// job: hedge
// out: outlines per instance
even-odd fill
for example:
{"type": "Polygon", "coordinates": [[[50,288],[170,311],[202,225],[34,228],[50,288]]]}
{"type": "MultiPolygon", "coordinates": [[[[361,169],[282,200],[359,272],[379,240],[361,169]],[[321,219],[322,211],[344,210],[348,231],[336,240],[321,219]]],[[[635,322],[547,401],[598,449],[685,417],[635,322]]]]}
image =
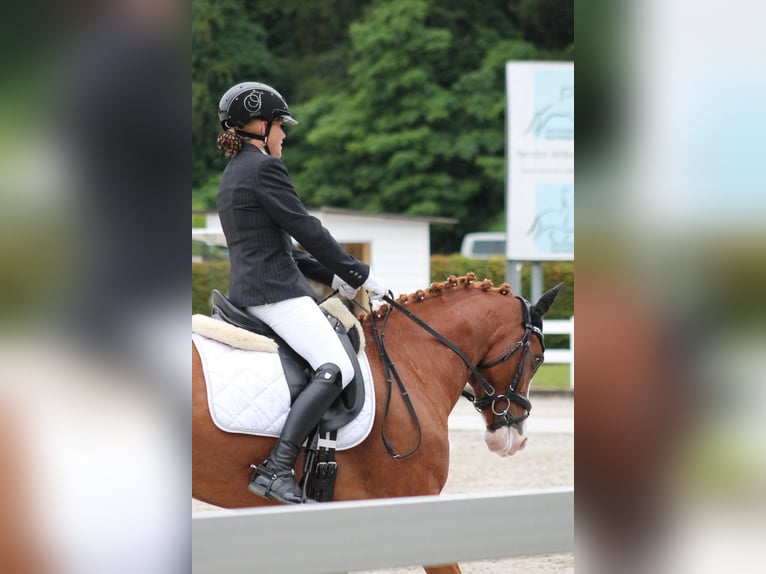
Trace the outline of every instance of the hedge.
{"type": "MultiPolygon", "coordinates": [[[[505,260],[501,257],[495,257],[483,260],[467,258],[459,255],[432,255],[431,260],[431,281],[443,281],[450,275],[462,276],[472,270],[479,280],[490,278],[496,286],[505,281],[505,260]]],[[[574,314],[574,262],[542,262],[544,288],[550,288],[560,282],[565,283],[550,311],[545,317],[559,319],[568,318],[574,314]]],[[[525,264],[522,270],[522,287],[523,293],[530,293],[530,283],[531,265],[525,264]]]]}
{"type": "MultiPolygon", "coordinates": [[[[432,255],[431,260],[431,281],[442,281],[451,275],[463,275],[472,270],[479,279],[490,278],[497,286],[504,281],[505,269],[505,260],[500,257],[483,260],[466,258],[460,255],[432,255]]],[[[229,279],[229,261],[205,261],[192,263],[192,313],[209,313],[210,292],[216,288],[227,294],[229,279]]],[[[574,314],[574,262],[543,262],[544,286],[549,287],[563,281],[565,284],[548,316],[550,318],[568,318],[574,314]]],[[[522,272],[522,287],[525,293],[529,292],[531,265],[524,265],[522,272]]]]}
{"type": "Polygon", "coordinates": [[[229,273],[230,265],[228,261],[205,261],[201,262],[192,262],[192,313],[210,314],[210,295],[213,289],[218,289],[224,293],[228,293],[229,283],[229,273]]]}

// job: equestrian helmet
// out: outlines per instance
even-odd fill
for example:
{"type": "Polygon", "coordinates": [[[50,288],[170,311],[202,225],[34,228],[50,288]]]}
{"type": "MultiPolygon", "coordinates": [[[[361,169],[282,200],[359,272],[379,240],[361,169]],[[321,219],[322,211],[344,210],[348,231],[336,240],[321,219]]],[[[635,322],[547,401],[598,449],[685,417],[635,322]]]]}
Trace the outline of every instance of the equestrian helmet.
{"type": "Polygon", "coordinates": [[[243,127],[251,120],[257,118],[263,119],[270,122],[280,119],[285,126],[298,124],[296,120],[290,116],[288,106],[284,98],[273,88],[265,84],[257,82],[243,82],[235,85],[225,92],[219,103],[218,117],[224,130],[243,127]]]}

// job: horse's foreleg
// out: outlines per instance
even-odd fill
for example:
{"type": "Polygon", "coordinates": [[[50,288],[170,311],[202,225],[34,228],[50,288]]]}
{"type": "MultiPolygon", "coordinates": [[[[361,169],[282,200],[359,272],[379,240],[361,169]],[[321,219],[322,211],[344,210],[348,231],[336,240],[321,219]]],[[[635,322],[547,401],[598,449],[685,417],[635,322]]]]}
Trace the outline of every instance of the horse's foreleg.
{"type": "Polygon", "coordinates": [[[425,566],[423,567],[426,573],[427,574],[461,574],[461,570],[458,564],[448,564],[450,565],[432,566],[425,566]]]}

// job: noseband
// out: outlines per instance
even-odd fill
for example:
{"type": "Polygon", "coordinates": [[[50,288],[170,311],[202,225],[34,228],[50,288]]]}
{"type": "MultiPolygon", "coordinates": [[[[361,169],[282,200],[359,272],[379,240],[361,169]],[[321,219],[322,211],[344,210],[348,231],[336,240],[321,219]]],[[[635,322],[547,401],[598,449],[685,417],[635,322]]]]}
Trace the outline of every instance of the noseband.
{"type": "MultiPolygon", "coordinates": [[[[531,305],[527,300],[521,297],[515,297],[522,303],[522,324],[526,330],[523,337],[511,347],[509,351],[499,358],[490,362],[474,365],[459,348],[407,309],[389,296],[384,296],[384,301],[407,316],[459,356],[464,363],[471,371],[475,379],[482,387],[486,394],[481,397],[475,397],[471,391],[464,390],[461,394],[472,402],[477,411],[481,412],[489,408],[500,420],[486,426],[488,430],[494,431],[502,427],[517,424],[528,418],[531,410],[531,403],[525,396],[518,392],[525,360],[530,346],[530,336],[533,334],[537,336],[544,350],[544,337],[541,329],[531,323],[531,305]],[[512,380],[505,392],[497,395],[493,387],[481,372],[497,366],[510,359],[519,349],[523,349],[522,355],[512,380]],[[525,414],[514,418],[510,411],[510,406],[512,402],[519,404],[525,409],[525,414]]],[[[374,319],[372,328],[376,331],[374,319]]]]}
{"type": "Polygon", "coordinates": [[[487,394],[481,397],[475,397],[470,391],[464,390],[461,394],[472,402],[476,410],[481,412],[489,408],[500,420],[486,426],[492,432],[504,426],[511,426],[519,423],[528,418],[531,410],[531,403],[525,396],[518,392],[525,361],[530,345],[530,334],[537,335],[543,349],[545,349],[543,332],[531,322],[531,307],[529,302],[521,297],[516,297],[522,303],[522,324],[525,328],[525,332],[521,340],[514,344],[509,351],[499,358],[488,363],[481,363],[476,366],[478,370],[487,370],[501,364],[511,358],[519,349],[523,349],[522,354],[511,382],[504,393],[496,395],[494,390],[485,377],[480,374],[476,378],[487,394]],[[521,405],[525,410],[525,414],[514,418],[510,411],[511,401],[521,405]]]}

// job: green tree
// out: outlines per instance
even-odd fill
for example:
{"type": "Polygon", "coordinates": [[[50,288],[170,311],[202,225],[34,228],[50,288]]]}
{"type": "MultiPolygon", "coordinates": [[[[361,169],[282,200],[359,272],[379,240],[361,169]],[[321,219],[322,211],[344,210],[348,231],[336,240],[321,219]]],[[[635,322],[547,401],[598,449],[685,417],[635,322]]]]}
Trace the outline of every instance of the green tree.
{"type": "Polygon", "coordinates": [[[520,0],[513,8],[514,17],[524,32],[524,38],[528,41],[543,49],[558,49],[563,50],[574,43],[574,0],[520,0]]]}
{"type": "Polygon", "coordinates": [[[436,214],[442,212],[439,198],[451,182],[449,175],[439,170],[436,162],[449,146],[438,135],[449,124],[449,91],[438,82],[437,64],[443,61],[451,40],[448,29],[426,27],[427,3],[421,0],[377,2],[365,20],[351,25],[352,56],[347,90],[315,99],[301,109],[313,126],[306,138],[310,155],[302,162],[297,181],[310,189],[309,200],[318,203],[344,204],[356,208],[418,214],[436,214]]]}
{"type": "Polygon", "coordinates": [[[442,85],[449,86],[463,74],[479,67],[487,53],[497,42],[521,38],[521,33],[514,21],[508,2],[488,2],[484,0],[438,0],[430,3],[427,21],[429,26],[449,29],[452,41],[444,60],[438,63],[438,74],[442,85]]]}
{"type": "Polygon", "coordinates": [[[215,112],[221,93],[235,81],[254,78],[272,84],[284,94],[300,124],[289,129],[283,158],[305,203],[419,215],[458,217],[460,224],[433,228],[432,243],[435,252],[455,251],[464,232],[504,228],[505,154],[505,62],[512,59],[571,59],[573,55],[572,5],[543,0],[522,0],[512,3],[495,0],[334,0],[311,4],[299,0],[193,0],[193,157],[195,205],[211,207],[224,162],[213,141],[219,129],[215,112]]]}
{"type": "MultiPolygon", "coordinates": [[[[206,185],[222,164],[222,155],[215,145],[215,139],[220,130],[217,114],[218,101],[225,90],[236,82],[246,79],[261,78],[265,81],[275,76],[276,65],[265,44],[266,35],[262,27],[256,22],[249,20],[244,8],[246,0],[192,0],[192,186],[197,187],[206,185]]],[[[205,197],[198,197],[201,202],[205,197]]]]}
{"type": "Polygon", "coordinates": [[[505,64],[506,60],[551,57],[519,39],[502,39],[503,26],[510,27],[509,38],[521,37],[510,24],[510,15],[500,9],[486,10],[486,20],[471,19],[469,10],[459,11],[457,3],[431,3],[424,0],[400,0],[375,3],[363,20],[351,26],[352,53],[347,89],[315,98],[299,108],[306,125],[296,128],[300,148],[289,152],[296,185],[308,202],[416,215],[441,215],[459,218],[459,225],[435,230],[433,246],[434,251],[454,251],[463,233],[502,224],[505,180],[505,64]],[[460,60],[465,68],[451,65],[460,60]]]}
{"type": "Polygon", "coordinates": [[[327,0],[320,2],[307,2],[303,0],[246,0],[246,8],[249,14],[257,15],[257,21],[261,23],[267,35],[267,42],[280,70],[280,83],[277,87],[290,103],[307,101],[317,94],[330,92],[344,84],[347,79],[348,64],[350,51],[349,24],[360,17],[372,0],[327,0]]]}

